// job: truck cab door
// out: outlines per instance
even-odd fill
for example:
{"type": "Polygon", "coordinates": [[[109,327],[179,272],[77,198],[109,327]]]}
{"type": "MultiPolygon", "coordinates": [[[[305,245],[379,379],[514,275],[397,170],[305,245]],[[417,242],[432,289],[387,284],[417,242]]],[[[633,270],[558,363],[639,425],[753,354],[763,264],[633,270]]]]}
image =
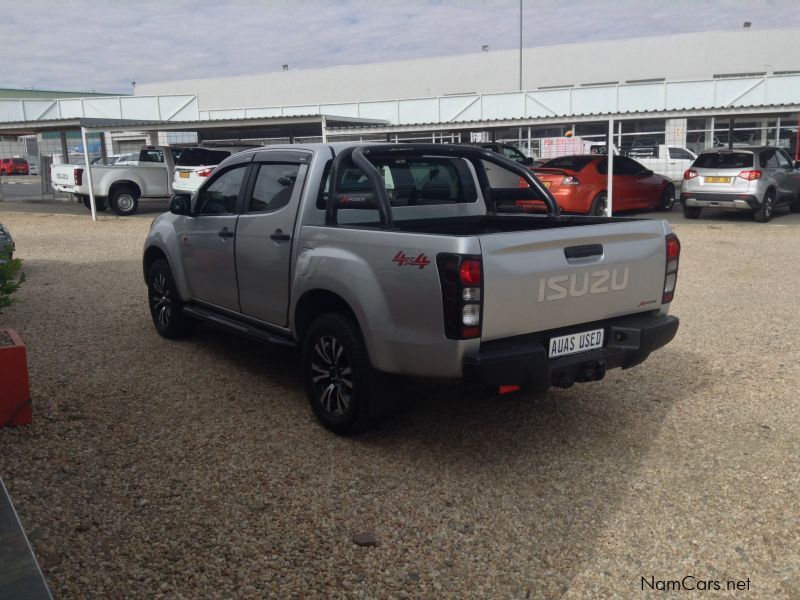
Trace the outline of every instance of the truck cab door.
{"type": "Polygon", "coordinates": [[[186,218],[180,227],[176,226],[181,257],[192,298],[222,308],[238,312],[239,308],[235,263],[235,238],[242,194],[245,186],[248,163],[243,162],[226,167],[213,175],[198,191],[194,199],[192,216],[186,218]]]}
{"type": "Polygon", "coordinates": [[[290,273],[296,222],[301,195],[311,155],[305,152],[281,150],[272,151],[266,150],[255,157],[242,214],[237,224],[235,253],[241,313],[273,325],[284,327],[288,324],[288,312],[291,280],[290,273]]]}

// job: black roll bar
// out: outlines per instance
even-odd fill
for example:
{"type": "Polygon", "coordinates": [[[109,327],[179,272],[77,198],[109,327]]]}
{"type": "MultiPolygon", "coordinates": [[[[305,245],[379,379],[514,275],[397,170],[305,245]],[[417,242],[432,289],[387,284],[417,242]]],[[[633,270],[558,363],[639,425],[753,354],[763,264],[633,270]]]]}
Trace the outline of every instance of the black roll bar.
{"type": "Polygon", "coordinates": [[[506,169],[520,176],[532,188],[536,189],[543,198],[548,210],[548,215],[560,215],[560,210],[555,200],[548,190],[536,179],[530,169],[493,151],[478,147],[453,144],[419,143],[413,144],[393,144],[385,143],[348,147],[336,155],[330,168],[331,187],[326,204],[326,224],[336,225],[341,193],[339,183],[343,164],[350,160],[367,176],[372,188],[372,199],[362,198],[362,205],[379,211],[381,228],[387,229],[393,227],[393,216],[382,175],[368,157],[395,157],[429,155],[438,156],[448,156],[467,159],[473,164],[483,190],[485,200],[492,205],[492,213],[497,211],[496,203],[491,197],[490,187],[482,165],[477,161],[484,160],[506,169]]]}

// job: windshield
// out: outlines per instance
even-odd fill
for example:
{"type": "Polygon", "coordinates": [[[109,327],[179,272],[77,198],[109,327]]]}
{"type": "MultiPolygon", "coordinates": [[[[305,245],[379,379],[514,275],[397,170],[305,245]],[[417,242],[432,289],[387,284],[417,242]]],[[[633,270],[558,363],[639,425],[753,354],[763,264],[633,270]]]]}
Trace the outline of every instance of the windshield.
{"type": "Polygon", "coordinates": [[[702,154],[695,160],[692,166],[699,168],[719,169],[732,168],[741,168],[752,167],[754,158],[752,153],[735,152],[712,152],[702,154]]]}
{"type": "Polygon", "coordinates": [[[541,168],[554,168],[571,170],[577,172],[586,167],[595,158],[592,156],[567,156],[549,160],[538,166],[541,168]]]}

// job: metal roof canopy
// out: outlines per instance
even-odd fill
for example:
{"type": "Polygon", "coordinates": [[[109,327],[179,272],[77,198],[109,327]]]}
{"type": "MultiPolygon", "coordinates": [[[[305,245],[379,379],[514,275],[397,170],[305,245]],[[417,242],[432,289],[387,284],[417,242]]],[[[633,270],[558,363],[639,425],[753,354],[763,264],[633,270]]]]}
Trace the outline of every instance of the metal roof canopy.
{"type": "Polygon", "coordinates": [[[610,119],[617,121],[626,121],[653,118],[662,118],[666,119],[704,117],[766,116],[800,112],[800,103],[766,106],[753,106],[726,108],[691,109],[603,114],[589,114],[570,116],[562,116],[481,120],[473,121],[426,123],[380,126],[360,126],[328,127],[328,134],[335,136],[373,135],[414,132],[462,131],[562,124],[589,123],[605,123],[610,119]]]}
{"type": "Polygon", "coordinates": [[[19,135],[23,132],[31,134],[47,132],[78,131],[84,130],[88,132],[127,131],[202,131],[220,129],[235,129],[242,130],[269,127],[319,126],[320,131],[331,127],[366,126],[387,126],[388,120],[332,116],[318,114],[305,115],[265,117],[254,117],[212,120],[172,121],[90,118],[75,118],[34,121],[25,121],[0,123],[0,134],[7,131],[19,135]]]}

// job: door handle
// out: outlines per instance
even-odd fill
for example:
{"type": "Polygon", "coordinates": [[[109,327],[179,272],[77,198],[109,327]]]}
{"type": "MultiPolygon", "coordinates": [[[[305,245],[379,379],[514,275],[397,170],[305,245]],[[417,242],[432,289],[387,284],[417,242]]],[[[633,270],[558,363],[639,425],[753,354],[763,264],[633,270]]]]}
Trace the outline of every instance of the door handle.
{"type": "Polygon", "coordinates": [[[218,234],[220,238],[225,239],[234,237],[234,233],[228,230],[225,226],[222,230],[220,230],[218,234]]]}
{"type": "Polygon", "coordinates": [[[277,229],[270,237],[271,240],[278,241],[289,241],[292,237],[288,234],[283,233],[281,229],[277,229]]]}

